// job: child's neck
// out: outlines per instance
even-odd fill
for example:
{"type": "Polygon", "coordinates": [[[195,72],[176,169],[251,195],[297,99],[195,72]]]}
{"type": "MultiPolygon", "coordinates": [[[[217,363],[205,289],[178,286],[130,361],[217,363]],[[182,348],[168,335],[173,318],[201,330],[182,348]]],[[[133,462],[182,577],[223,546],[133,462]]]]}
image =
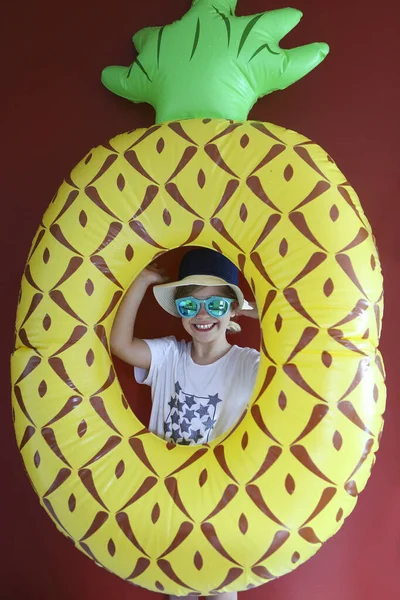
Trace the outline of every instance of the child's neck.
{"type": "Polygon", "coordinates": [[[191,358],[196,364],[205,365],[214,363],[225,355],[229,351],[232,346],[227,341],[225,337],[221,340],[216,340],[207,344],[202,344],[192,339],[191,358]]]}

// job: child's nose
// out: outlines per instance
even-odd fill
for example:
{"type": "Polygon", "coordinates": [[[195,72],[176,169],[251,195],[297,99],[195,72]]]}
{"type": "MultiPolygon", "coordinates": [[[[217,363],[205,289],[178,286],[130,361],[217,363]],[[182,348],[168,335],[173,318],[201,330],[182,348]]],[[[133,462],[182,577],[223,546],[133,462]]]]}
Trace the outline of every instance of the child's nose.
{"type": "Polygon", "coordinates": [[[199,312],[198,314],[203,316],[207,316],[208,314],[205,308],[205,304],[203,303],[201,303],[199,312]]]}

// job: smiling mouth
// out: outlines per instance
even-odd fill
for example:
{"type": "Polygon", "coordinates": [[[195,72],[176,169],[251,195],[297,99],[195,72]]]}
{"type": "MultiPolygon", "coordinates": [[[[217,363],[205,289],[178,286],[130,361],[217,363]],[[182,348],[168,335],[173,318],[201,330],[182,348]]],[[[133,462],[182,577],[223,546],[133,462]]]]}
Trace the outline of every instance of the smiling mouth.
{"type": "Polygon", "coordinates": [[[207,324],[193,324],[193,327],[198,331],[209,331],[215,327],[216,323],[209,323],[207,324]]]}

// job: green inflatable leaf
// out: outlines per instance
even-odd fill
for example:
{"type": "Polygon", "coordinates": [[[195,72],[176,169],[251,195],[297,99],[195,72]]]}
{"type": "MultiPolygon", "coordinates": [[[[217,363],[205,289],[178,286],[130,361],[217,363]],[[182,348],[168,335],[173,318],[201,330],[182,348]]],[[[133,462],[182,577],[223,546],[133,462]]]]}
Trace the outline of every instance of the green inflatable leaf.
{"type": "Polygon", "coordinates": [[[286,8],[244,17],[235,17],[234,12],[238,0],[193,0],[190,10],[178,21],[166,26],[142,29],[132,37],[139,55],[129,67],[109,66],[102,71],[102,82],[111,91],[134,102],[147,102],[153,105],[156,111],[156,122],[190,118],[225,118],[235,120],[246,120],[248,114],[257,99],[276,90],[284,89],[306,75],[321,62],[330,51],[326,43],[314,43],[287,50],[280,48],[279,44],[282,38],[298,24],[303,13],[295,9],[286,8]]]}

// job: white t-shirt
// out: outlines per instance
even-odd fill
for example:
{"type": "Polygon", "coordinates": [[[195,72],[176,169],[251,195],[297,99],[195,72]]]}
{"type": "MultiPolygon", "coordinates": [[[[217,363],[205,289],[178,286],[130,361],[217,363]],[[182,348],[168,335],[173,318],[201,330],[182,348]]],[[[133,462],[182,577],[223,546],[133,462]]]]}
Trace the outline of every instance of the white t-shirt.
{"type": "Polygon", "coordinates": [[[140,383],[151,386],[152,406],[149,428],[152,432],[165,439],[184,445],[205,443],[219,436],[233,425],[242,414],[250,398],[255,383],[259,362],[259,352],[252,348],[243,348],[233,345],[225,355],[210,365],[198,365],[191,358],[192,342],[178,341],[174,336],[145,340],[151,350],[151,365],[149,371],[135,367],[134,371],[136,380],[140,383]]]}

